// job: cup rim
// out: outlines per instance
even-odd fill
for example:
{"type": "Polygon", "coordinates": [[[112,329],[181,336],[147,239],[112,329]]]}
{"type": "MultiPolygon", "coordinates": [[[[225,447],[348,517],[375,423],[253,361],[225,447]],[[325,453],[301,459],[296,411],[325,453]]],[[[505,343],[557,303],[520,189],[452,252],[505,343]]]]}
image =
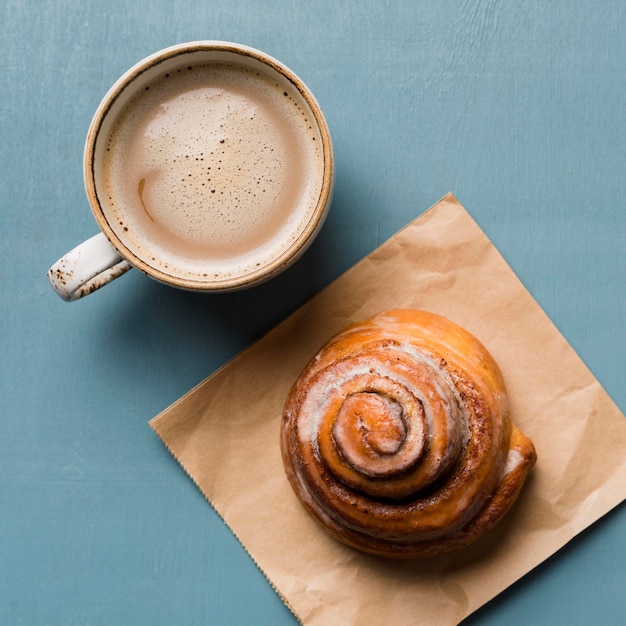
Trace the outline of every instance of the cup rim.
{"type": "Polygon", "coordinates": [[[315,238],[325,221],[333,194],[334,182],[334,157],[329,128],[321,108],[312,92],[294,72],[272,56],[253,47],[228,41],[212,40],[198,40],[167,47],[145,57],[122,74],[108,90],[96,110],[88,130],[83,159],[84,183],[90,206],[99,227],[117,252],[134,267],[160,282],[186,290],[207,292],[230,291],[251,287],[272,278],[294,263],[306,250],[315,238]],[[171,274],[153,266],[124,243],[114,231],[101,205],[96,184],[95,157],[97,142],[103,123],[113,105],[129,84],[146,71],[171,58],[204,51],[233,53],[258,61],[281,75],[291,83],[306,103],[313,116],[322,140],[322,156],[323,160],[321,185],[317,202],[309,220],[289,247],[278,256],[260,268],[237,276],[220,279],[197,279],[171,274]]]}

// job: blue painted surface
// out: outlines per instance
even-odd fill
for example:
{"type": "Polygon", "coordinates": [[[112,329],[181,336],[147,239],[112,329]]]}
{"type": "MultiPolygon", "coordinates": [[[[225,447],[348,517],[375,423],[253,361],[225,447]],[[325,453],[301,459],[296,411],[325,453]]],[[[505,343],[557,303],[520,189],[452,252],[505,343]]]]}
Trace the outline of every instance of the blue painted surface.
{"type": "MultiPolygon", "coordinates": [[[[625,410],[626,206],[626,4],[620,1],[375,1],[263,2],[241,1],[0,0],[2,43],[0,114],[0,367],[0,624],[154,624],[296,624],[294,619],[223,524],[148,427],[146,422],[450,190],[475,218],[619,406],[625,410]],[[81,165],[84,137],[94,109],[112,82],[140,58],[164,46],[195,39],[227,39],[258,47],[284,61],[311,86],[326,112],[336,146],[337,190],[329,218],[316,244],[296,266],[270,284],[246,293],[205,297],[167,289],[134,272],[83,301],[67,305],[58,299],[44,279],[48,266],[73,245],[96,232],[83,192],[81,165]]],[[[626,510],[623,505],[469,620],[469,624],[619,624],[626,610],[626,510]]]]}

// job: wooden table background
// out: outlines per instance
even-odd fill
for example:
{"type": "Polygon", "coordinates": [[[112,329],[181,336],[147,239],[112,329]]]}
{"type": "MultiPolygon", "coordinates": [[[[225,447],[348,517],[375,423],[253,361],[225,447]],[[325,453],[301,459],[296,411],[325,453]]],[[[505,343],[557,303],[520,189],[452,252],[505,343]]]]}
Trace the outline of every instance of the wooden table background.
{"type": "MultiPolygon", "coordinates": [[[[296,624],[295,619],[149,427],[146,422],[449,191],[466,207],[622,410],[626,407],[625,357],[626,261],[626,3],[619,1],[468,0],[462,1],[241,1],[0,0],[3,57],[1,65],[0,296],[0,623],[38,625],[296,624]],[[139,59],[170,44],[200,39],[234,40],[262,49],[288,64],[314,91],[326,114],[334,140],[337,166],[336,193],[329,218],[317,241],[297,265],[271,283],[248,292],[217,296],[201,296],[165,288],[134,272],[83,301],[66,305],[55,296],[44,277],[49,266],[68,249],[97,231],[82,189],[82,150],[87,128],[97,104],[116,78],[139,59]]],[[[626,610],[626,509],[621,506],[467,621],[471,624],[619,624],[626,610]]]]}

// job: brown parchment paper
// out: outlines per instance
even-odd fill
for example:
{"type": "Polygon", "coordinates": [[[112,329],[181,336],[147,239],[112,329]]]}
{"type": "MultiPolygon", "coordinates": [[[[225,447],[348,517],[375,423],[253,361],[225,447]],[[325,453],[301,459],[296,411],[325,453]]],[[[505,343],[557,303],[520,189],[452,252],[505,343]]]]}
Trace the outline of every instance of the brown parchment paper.
{"type": "Polygon", "coordinates": [[[450,194],[335,281],[277,327],[150,422],[156,432],[225,521],[297,617],[305,625],[403,625],[410,623],[440,626],[459,622],[559,549],[573,537],[626,498],[626,420],[471,217],[450,194]],[[290,387],[304,364],[329,337],[350,323],[394,307],[414,307],[436,312],[467,328],[482,341],[500,364],[509,391],[513,419],[536,444],[539,459],[515,507],[492,533],[463,553],[427,561],[399,561],[365,556],[328,538],[299,506],[284,474],[279,451],[279,426],[282,407],[290,387]]]}

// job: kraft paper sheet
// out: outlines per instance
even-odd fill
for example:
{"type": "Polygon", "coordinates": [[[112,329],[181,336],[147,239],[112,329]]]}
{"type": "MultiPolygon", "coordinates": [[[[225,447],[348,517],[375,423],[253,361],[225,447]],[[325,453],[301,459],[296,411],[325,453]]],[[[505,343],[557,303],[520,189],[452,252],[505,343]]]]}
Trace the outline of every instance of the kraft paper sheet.
{"type": "Polygon", "coordinates": [[[456,624],[564,546],[572,538],[626,498],[626,419],[470,216],[452,195],[448,195],[335,281],[260,340],[151,421],[151,425],[243,545],[303,625],[355,625],[456,624]],[[283,471],[279,447],[280,413],[291,385],[307,361],[325,341],[348,324],[395,307],[420,308],[442,314],[475,334],[499,362],[509,391],[513,419],[535,443],[539,459],[520,498],[503,522],[487,537],[460,554],[426,561],[397,561],[363,555],[328,538],[307,515],[294,496],[283,471]]]}

